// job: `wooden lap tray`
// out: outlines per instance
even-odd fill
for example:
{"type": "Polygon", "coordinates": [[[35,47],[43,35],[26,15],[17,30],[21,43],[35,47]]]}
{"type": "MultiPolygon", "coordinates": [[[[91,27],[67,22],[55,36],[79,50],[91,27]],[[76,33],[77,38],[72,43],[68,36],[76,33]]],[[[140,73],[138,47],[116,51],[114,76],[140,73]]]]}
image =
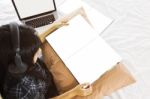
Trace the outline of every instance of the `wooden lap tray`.
{"type": "MultiPolygon", "coordinates": [[[[54,77],[55,82],[60,94],[61,94],[68,91],[78,85],[78,83],[74,77],[67,68],[63,62],[56,53],[51,46],[45,39],[45,37],[51,33],[58,28],[60,28],[57,26],[61,26],[60,23],[65,21],[66,22],[70,20],[73,17],[79,14],[81,14],[89,23],[90,24],[83,9],[81,8],[79,9],[67,16],[63,18],[52,24],[51,28],[39,36],[42,42],[43,42],[42,47],[43,52],[44,60],[47,65],[49,69],[52,73],[54,77]]],[[[93,93],[89,96],[83,97],[74,97],[74,99],[95,99],[99,99],[105,95],[109,95],[110,94],[116,90],[123,87],[135,82],[135,81],[132,76],[125,67],[122,63],[118,63],[110,70],[105,73],[96,81],[92,84],[93,89],[93,93]]]]}

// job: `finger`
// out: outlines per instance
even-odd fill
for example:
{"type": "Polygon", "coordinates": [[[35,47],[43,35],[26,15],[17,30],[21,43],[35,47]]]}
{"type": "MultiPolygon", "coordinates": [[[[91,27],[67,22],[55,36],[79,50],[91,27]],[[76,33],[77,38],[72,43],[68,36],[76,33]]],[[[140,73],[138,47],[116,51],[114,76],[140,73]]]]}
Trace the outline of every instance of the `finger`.
{"type": "Polygon", "coordinates": [[[83,84],[81,88],[83,89],[87,89],[91,87],[91,84],[87,83],[83,84]]]}

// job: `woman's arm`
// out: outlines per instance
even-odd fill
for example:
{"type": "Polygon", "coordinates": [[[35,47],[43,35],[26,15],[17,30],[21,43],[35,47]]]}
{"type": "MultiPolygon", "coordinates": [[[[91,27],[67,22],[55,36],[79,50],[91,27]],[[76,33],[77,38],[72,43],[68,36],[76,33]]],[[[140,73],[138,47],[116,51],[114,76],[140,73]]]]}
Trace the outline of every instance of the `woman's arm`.
{"type": "Polygon", "coordinates": [[[76,96],[86,96],[91,94],[92,92],[92,88],[90,84],[84,83],[86,84],[82,84],[77,86],[71,90],[63,94],[56,97],[50,99],[71,99],[76,96]]]}
{"type": "Polygon", "coordinates": [[[42,43],[45,41],[46,36],[47,36],[53,32],[54,31],[63,26],[65,26],[69,24],[65,21],[60,21],[62,22],[58,22],[54,24],[52,24],[50,28],[43,33],[40,33],[39,37],[42,43]]]}

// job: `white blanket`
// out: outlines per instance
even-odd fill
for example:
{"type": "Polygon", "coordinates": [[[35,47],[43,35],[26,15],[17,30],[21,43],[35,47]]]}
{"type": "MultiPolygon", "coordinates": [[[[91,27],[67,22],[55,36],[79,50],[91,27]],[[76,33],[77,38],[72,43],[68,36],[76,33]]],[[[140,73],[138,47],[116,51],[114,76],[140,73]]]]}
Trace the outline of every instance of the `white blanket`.
{"type": "Polygon", "coordinates": [[[149,95],[150,89],[150,76],[149,78],[150,72],[150,22],[150,1],[148,0],[84,0],[94,7],[99,11],[103,13],[107,16],[115,19],[114,23],[101,35],[121,56],[123,58],[123,62],[126,66],[131,72],[134,76],[137,81],[135,84],[131,85],[120,90],[114,93],[110,96],[108,96],[104,99],[150,99],[150,93],[149,95]]]}
{"type": "MultiPolygon", "coordinates": [[[[149,95],[150,89],[150,76],[149,78],[150,72],[150,1],[148,0],[83,0],[107,16],[114,19],[114,23],[105,31],[100,35],[118,52],[123,59],[123,62],[129,70],[133,75],[137,81],[135,84],[126,87],[116,92],[109,96],[106,96],[105,99],[150,99],[150,93],[149,95]]],[[[0,25],[9,23],[10,22],[14,21],[18,21],[18,18],[13,7],[11,3],[11,0],[0,0],[0,25]]],[[[64,0],[56,0],[58,5],[62,3],[59,2],[64,0]]]]}

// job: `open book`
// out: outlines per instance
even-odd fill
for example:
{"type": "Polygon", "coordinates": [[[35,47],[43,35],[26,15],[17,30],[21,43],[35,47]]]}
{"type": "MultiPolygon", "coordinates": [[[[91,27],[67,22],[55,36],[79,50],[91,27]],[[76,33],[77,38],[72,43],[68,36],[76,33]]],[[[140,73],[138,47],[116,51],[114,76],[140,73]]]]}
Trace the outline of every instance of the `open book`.
{"type": "Polygon", "coordinates": [[[121,61],[121,57],[107,44],[85,20],[82,16],[78,15],[77,15],[68,22],[69,24],[68,26],[64,26],[55,31],[46,38],[47,40],[59,56],[65,64],[75,77],[77,79],[79,83],[89,82],[91,83],[98,79],[102,74],[113,67],[116,63],[121,61]]]}

